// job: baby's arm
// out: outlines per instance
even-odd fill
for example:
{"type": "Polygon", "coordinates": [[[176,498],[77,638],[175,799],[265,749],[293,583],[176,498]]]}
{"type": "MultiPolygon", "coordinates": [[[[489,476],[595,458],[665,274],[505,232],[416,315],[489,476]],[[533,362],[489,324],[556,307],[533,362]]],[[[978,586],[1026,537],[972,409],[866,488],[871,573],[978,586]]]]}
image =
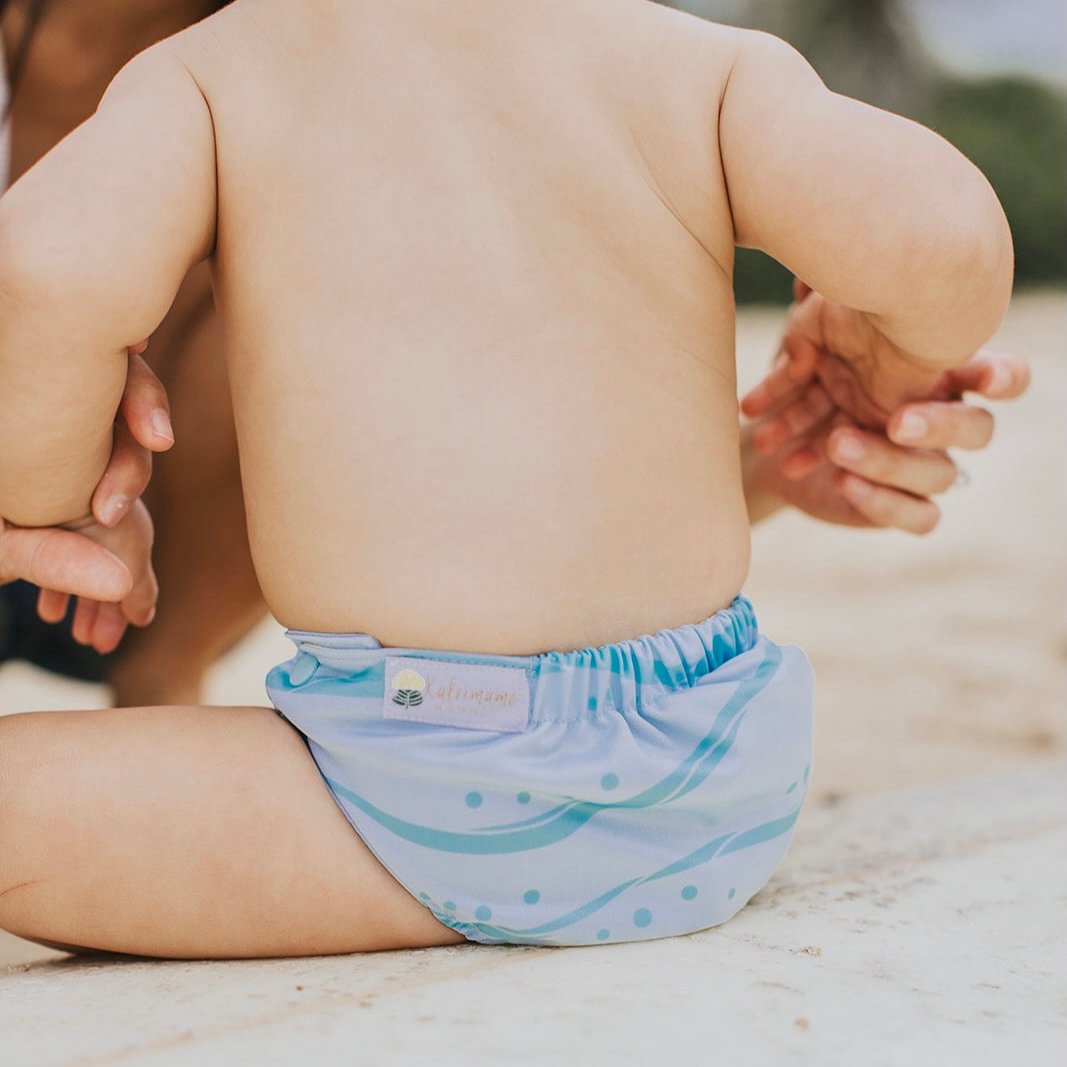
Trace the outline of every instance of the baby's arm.
{"type": "Polygon", "coordinates": [[[52,526],[90,514],[90,499],[111,455],[113,424],[125,383],[128,347],[152,333],[166,313],[188,268],[211,253],[215,237],[216,191],[214,137],[210,111],[192,75],[164,44],[142,53],[118,74],[95,115],[56,146],[0,199],[0,475],[0,516],[20,526],[52,526]]]}
{"type": "Polygon", "coordinates": [[[740,31],[722,31],[737,51],[721,103],[719,132],[724,170],[738,245],[761,249],[784,264],[816,291],[836,303],[863,312],[882,335],[916,364],[939,369],[965,362],[992,334],[1002,319],[1012,289],[1013,255],[1009,229],[999,202],[982,173],[946,141],[918,124],[829,91],[803,58],[787,44],[769,35],[740,31]]]}

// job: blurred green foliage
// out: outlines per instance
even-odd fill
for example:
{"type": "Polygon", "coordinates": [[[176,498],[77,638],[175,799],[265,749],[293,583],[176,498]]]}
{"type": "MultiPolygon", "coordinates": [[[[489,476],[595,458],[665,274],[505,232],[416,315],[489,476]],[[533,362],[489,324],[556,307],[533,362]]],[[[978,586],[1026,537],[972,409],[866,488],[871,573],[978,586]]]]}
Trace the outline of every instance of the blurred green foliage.
{"type": "MultiPolygon", "coordinates": [[[[918,120],[947,138],[982,170],[1000,197],[1012,227],[1015,244],[1017,285],[1067,279],[1067,96],[1049,84],[1023,76],[1001,76],[984,79],[961,78],[944,70],[925,48],[898,0],[768,0],[746,4],[733,0],[669,0],[671,6],[731,24],[766,30],[787,39],[807,57],[830,88],[918,120]]],[[[789,301],[792,278],[788,271],[762,253],[738,249],[734,284],[738,302],[789,301]]]]}
{"type": "Polygon", "coordinates": [[[915,117],[961,149],[984,173],[1000,197],[1012,228],[1016,254],[1016,277],[1018,284],[1067,278],[1067,99],[1040,82],[1018,77],[1004,77],[985,80],[941,79],[915,117]]]}

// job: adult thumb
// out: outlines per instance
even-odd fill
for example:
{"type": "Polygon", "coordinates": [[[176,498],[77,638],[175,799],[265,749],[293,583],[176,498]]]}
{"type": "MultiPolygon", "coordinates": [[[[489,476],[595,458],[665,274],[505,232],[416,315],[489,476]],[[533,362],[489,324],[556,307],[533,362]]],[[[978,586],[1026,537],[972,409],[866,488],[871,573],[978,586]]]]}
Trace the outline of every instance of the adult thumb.
{"type": "Polygon", "coordinates": [[[129,569],[118,557],[89,538],[76,532],[55,528],[21,528],[0,522],[0,583],[21,579],[40,587],[100,601],[119,602],[131,592],[133,581],[129,569]]]}

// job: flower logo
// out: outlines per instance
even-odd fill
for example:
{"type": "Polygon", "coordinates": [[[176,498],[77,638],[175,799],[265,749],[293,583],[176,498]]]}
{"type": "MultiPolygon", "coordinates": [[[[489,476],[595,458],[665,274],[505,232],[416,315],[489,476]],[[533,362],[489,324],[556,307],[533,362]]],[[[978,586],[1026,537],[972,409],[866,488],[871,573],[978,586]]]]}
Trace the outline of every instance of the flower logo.
{"type": "Polygon", "coordinates": [[[394,703],[406,707],[416,706],[422,703],[423,699],[422,691],[426,685],[426,680],[414,670],[405,669],[395,674],[391,681],[391,688],[396,691],[392,699],[394,703]]]}

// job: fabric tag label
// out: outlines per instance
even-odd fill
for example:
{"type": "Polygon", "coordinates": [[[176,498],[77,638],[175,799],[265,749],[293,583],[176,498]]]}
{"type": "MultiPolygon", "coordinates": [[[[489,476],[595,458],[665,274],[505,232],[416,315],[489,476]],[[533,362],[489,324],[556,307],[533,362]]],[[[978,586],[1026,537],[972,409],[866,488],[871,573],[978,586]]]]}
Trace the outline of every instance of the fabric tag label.
{"type": "Polygon", "coordinates": [[[386,656],[383,718],[500,732],[523,732],[527,729],[530,698],[530,685],[525,668],[497,666],[430,659],[386,656]]]}

